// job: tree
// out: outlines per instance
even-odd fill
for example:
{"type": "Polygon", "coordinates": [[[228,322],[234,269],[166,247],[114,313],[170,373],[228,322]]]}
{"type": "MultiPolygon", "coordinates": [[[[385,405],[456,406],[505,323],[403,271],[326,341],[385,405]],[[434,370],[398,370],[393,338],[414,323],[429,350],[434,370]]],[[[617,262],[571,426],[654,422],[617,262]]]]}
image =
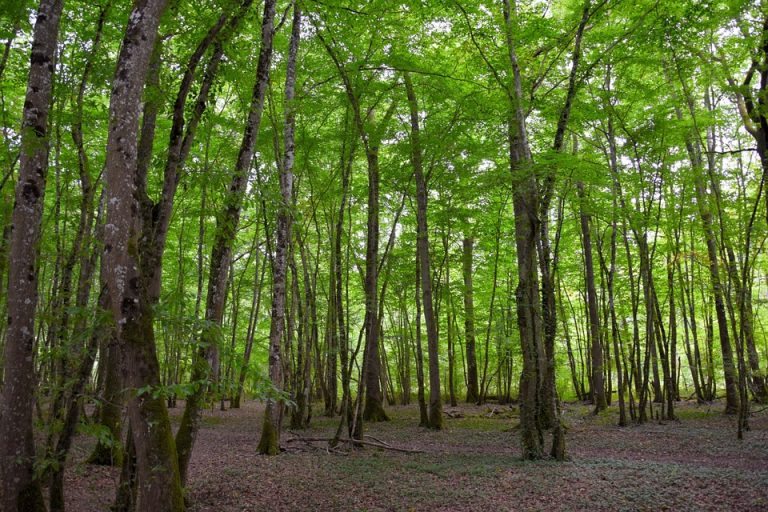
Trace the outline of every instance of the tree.
{"type": "Polygon", "coordinates": [[[12,218],[9,252],[7,310],[7,340],[4,353],[4,382],[0,412],[0,479],[3,488],[2,509],[10,511],[44,511],[45,507],[34,467],[35,455],[32,419],[35,388],[34,352],[35,340],[35,315],[38,299],[38,255],[49,152],[48,118],[52,93],[57,42],[63,4],[62,0],[41,0],[36,17],[22,123],[21,157],[12,218]]]}
{"type": "Polygon", "coordinates": [[[142,232],[142,219],[140,215],[140,195],[146,185],[146,176],[137,165],[139,154],[137,138],[142,96],[161,17],[166,5],[165,0],[139,0],[133,7],[125,33],[115,73],[110,101],[110,123],[105,168],[105,192],[107,207],[103,260],[122,357],[124,383],[134,391],[128,406],[133,443],[136,451],[138,490],[136,509],[140,511],[160,506],[166,510],[184,510],[176,451],[167,410],[163,399],[154,392],[160,384],[160,379],[149,298],[149,282],[143,265],[139,238],[142,232]]]}
{"type": "Polygon", "coordinates": [[[432,277],[430,269],[430,260],[427,215],[427,187],[423,171],[422,158],[422,151],[420,141],[419,113],[418,105],[410,75],[406,72],[404,78],[410,113],[412,154],[411,158],[416,179],[417,197],[417,246],[421,275],[422,299],[425,321],[427,327],[430,385],[429,412],[428,427],[435,430],[442,429],[442,401],[440,391],[440,384],[437,329],[432,296],[432,277]]]}
{"type": "MultiPolygon", "coordinates": [[[[284,135],[285,151],[279,171],[281,200],[277,223],[275,258],[273,264],[273,282],[269,358],[270,379],[276,391],[281,393],[283,385],[283,365],[281,347],[285,326],[286,292],[286,271],[289,248],[292,242],[293,169],[295,154],[295,115],[292,103],[295,97],[296,65],[301,28],[301,11],[298,3],[294,3],[293,12],[293,22],[287,67],[285,90],[285,114],[284,135]]],[[[280,397],[268,399],[258,451],[263,454],[276,455],[279,451],[280,432],[283,413],[283,404],[280,397]]]]}
{"type": "Polygon", "coordinates": [[[466,400],[469,404],[479,402],[477,362],[476,358],[474,306],[472,274],[473,249],[474,241],[472,238],[464,238],[462,242],[463,251],[462,254],[464,286],[464,303],[465,337],[467,369],[467,391],[466,400]]]}

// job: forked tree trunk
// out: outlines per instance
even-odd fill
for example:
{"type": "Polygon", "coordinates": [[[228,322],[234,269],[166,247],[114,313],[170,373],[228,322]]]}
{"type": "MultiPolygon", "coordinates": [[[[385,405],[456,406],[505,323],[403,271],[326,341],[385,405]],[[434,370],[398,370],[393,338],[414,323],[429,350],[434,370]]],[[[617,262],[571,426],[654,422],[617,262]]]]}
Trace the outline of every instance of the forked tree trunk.
{"type": "Polygon", "coordinates": [[[9,283],[7,293],[7,328],[4,355],[4,382],[0,412],[0,483],[2,487],[2,509],[11,512],[19,511],[32,512],[45,510],[39,482],[35,477],[34,465],[35,457],[32,416],[36,384],[34,362],[35,313],[37,305],[37,270],[45,188],[49,151],[48,117],[51,98],[58,33],[63,3],[61,0],[41,0],[38,11],[34,30],[27,88],[22,121],[20,167],[12,216],[12,231],[9,249],[9,283]]]}
{"type": "Polygon", "coordinates": [[[166,4],[166,0],[140,0],[133,7],[118,60],[110,104],[109,136],[107,145],[105,190],[107,205],[104,262],[114,318],[117,323],[117,334],[122,351],[124,383],[136,393],[130,400],[129,413],[136,452],[136,463],[138,483],[137,511],[161,510],[171,511],[183,510],[184,506],[175,449],[169,417],[163,399],[152,391],[160,385],[159,365],[157,359],[147,278],[143,275],[139,241],[142,231],[142,221],[138,196],[145,185],[145,178],[137,166],[137,136],[143,91],[160,19],[166,4]]]}
{"type": "MultiPolygon", "coordinates": [[[[516,291],[518,324],[523,356],[523,367],[520,380],[520,430],[522,454],[524,459],[540,459],[543,455],[543,436],[541,411],[542,391],[546,369],[546,356],[542,334],[541,306],[539,293],[537,251],[540,228],[537,207],[539,200],[536,179],[532,169],[532,160],[526,131],[521,74],[514,43],[510,0],[504,0],[503,5],[507,50],[514,81],[509,89],[510,109],[508,123],[508,145],[513,187],[513,202],[518,270],[518,286],[516,291]]],[[[565,443],[562,429],[557,418],[555,436],[553,444],[553,455],[560,459],[565,458],[565,443]]]]}

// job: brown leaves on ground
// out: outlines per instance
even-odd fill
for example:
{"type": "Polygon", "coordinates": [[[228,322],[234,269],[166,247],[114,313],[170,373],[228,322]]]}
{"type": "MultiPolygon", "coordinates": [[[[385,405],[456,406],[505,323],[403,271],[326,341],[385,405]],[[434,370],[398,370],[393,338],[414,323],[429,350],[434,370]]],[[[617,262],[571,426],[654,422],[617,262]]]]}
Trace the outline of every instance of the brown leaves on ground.
{"type": "MultiPolygon", "coordinates": [[[[678,404],[680,421],[651,422],[641,426],[616,427],[616,413],[613,409],[594,417],[589,407],[578,404],[565,404],[569,463],[520,461],[515,409],[504,405],[458,406],[445,418],[443,431],[433,432],[418,427],[418,410],[412,406],[387,408],[393,421],[366,425],[366,433],[392,446],[421,450],[425,453],[406,454],[369,447],[342,452],[325,450],[325,443],[289,443],[296,446],[276,457],[256,456],[263,406],[251,401],[242,410],[206,411],[191,463],[187,493],[191,512],[367,510],[371,511],[428,510],[462,511],[533,510],[564,511],[581,510],[768,511],[768,413],[762,411],[751,419],[752,429],[741,442],[735,438],[735,419],[721,415],[722,405],[678,404]]],[[[80,437],[66,475],[67,510],[80,512],[108,510],[119,476],[117,470],[83,464],[91,439],[80,437]]],[[[310,429],[296,434],[306,437],[331,437],[338,418],[314,417],[310,429]]],[[[177,420],[181,408],[171,412],[177,420]]]]}

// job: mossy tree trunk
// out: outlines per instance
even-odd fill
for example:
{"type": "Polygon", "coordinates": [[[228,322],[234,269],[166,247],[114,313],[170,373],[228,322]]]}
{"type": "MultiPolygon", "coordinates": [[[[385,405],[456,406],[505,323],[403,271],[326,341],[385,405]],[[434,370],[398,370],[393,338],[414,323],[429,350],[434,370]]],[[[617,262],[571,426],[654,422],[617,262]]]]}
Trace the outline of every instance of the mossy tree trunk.
{"type": "Polygon", "coordinates": [[[140,242],[143,221],[140,214],[139,200],[146,186],[146,177],[137,164],[138,151],[137,136],[144,84],[149,70],[150,56],[155,45],[160,18],[166,6],[166,0],[144,0],[135,4],[126,30],[113,83],[110,104],[109,136],[107,144],[105,192],[107,204],[104,263],[122,357],[124,384],[135,392],[129,403],[129,413],[136,452],[138,491],[136,508],[140,511],[158,510],[179,511],[184,508],[175,447],[169,418],[163,398],[153,392],[160,386],[159,365],[157,359],[147,276],[143,275],[140,242]]]}

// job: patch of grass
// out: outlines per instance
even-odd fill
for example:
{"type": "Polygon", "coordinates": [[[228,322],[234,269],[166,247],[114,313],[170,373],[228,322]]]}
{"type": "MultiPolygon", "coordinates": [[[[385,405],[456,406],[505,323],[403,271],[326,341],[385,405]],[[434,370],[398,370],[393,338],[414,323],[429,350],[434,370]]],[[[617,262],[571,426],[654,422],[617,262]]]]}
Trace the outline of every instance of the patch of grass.
{"type": "Polygon", "coordinates": [[[371,484],[380,481],[385,477],[387,473],[393,472],[400,466],[400,462],[399,458],[388,456],[376,451],[365,451],[367,452],[353,455],[338,461],[336,468],[342,476],[351,478],[361,483],[371,484]]]}
{"type": "Polygon", "coordinates": [[[722,409],[719,409],[710,405],[692,405],[694,406],[675,407],[675,414],[679,420],[684,420],[705,419],[722,414],[722,409]]]}
{"type": "Polygon", "coordinates": [[[506,418],[500,418],[472,415],[459,418],[444,420],[447,427],[474,431],[491,432],[502,432],[508,430],[514,425],[518,423],[518,419],[506,418]]]}
{"type": "Polygon", "coordinates": [[[225,418],[218,416],[204,416],[201,421],[201,425],[206,426],[215,426],[223,424],[227,421],[225,418]]]}
{"type": "Polygon", "coordinates": [[[478,478],[491,478],[496,476],[498,472],[507,469],[513,464],[519,461],[510,456],[496,455],[458,455],[438,458],[430,457],[426,458],[412,459],[402,464],[402,468],[409,472],[427,473],[443,478],[467,477],[478,478]]]}

